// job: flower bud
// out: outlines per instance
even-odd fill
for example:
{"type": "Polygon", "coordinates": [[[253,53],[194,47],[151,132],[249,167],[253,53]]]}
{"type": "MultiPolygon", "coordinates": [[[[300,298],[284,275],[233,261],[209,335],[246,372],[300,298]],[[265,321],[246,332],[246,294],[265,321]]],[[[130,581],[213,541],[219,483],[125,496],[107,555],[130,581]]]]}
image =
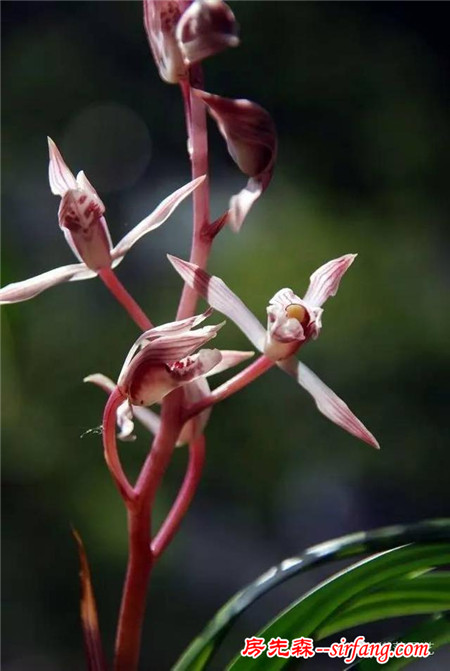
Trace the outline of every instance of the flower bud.
{"type": "Polygon", "coordinates": [[[236,47],[239,43],[237,22],[231,9],[221,0],[195,0],[183,14],[177,26],[176,36],[184,61],[188,65],[198,62],[229,47],[236,47]]]}

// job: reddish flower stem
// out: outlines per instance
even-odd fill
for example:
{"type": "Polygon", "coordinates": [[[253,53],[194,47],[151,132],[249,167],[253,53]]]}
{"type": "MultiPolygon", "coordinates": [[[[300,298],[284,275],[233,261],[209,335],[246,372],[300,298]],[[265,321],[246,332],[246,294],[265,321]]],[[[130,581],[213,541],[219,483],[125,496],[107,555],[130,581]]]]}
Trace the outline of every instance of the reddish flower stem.
{"type": "Polygon", "coordinates": [[[263,355],[246,368],[223,384],[218,387],[207,396],[188,408],[183,419],[185,423],[204,410],[229,397],[249,384],[276,364],[277,362],[263,355]]]}
{"type": "Polygon", "coordinates": [[[161,425],[158,434],[155,438],[151,449],[145,461],[142,469],[135,486],[135,491],[138,497],[148,496],[151,505],[159,485],[168,466],[178,437],[182,428],[181,409],[182,389],[178,389],[171,393],[163,400],[161,414],[161,425]]]}
{"type": "Polygon", "coordinates": [[[192,501],[198,486],[202,474],[205,458],[205,439],[203,435],[193,440],[189,445],[189,461],[188,468],[183,483],[176,499],[167,517],[151,545],[152,551],[155,558],[157,558],[164,552],[176,533],[192,501]]]}
{"type": "MultiPolygon", "coordinates": [[[[128,507],[129,557],[116,638],[115,671],[135,671],[138,665],[142,624],[144,616],[148,583],[155,558],[150,546],[150,529],[152,505],[158,488],[170,461],[176,441],[182,428],[181,410],[182,406],[182,390],[172,392],[162,403],[161,426],[132,492],[134,499],[128,507]]],[[[207,142],[206,111],[203,102],[193,95],[189,84],[182,83],[193,180],[205,174],[207,179],[193,192],[194,220],[190,260],[202,268],[206,267],[212,240],[208,233],[209,217],[208,147],[207,142]]],[[[185,482],[166,522],[162,527],[157,546],[159,556],[175,533],[191,501],[200,476],[202,462],[201,447],[196,446],[197,451],[194,464],[190,464],[185,482]]],[[[99,275],[140,327],[145,331],[152,326],[148,319],[118,281],[111,269],[99,275]]],[[[177,320],[194,315],[197,301],[197,292],[185,284],[178,307],[177,320]]],[[[201,80],[201,69],[196,67],[192,75],[197,79],[201,80]]]]}
{"type": "Polygon", "coordinates": [[[139,659],[142,625],[145,613],[148,586],[151,570],[154,564],[154,557],[150,547],[151,537],[150,529],[152,504],[158,487],[169,463],[181,427],[180,414],[180,393],[177,389],[164,400],[161,417],[162,421],[160,430],[154,441],[133,491],[134,499],[128,507],[129,558],[119,617],[116,640],[114,671],[136,671],[139,659]]]}
{"type": "Polygon", "coordinates": [[[118,278],[115,273],[111,268],[103,268],[98,271],[99,276],[106,286],[117,300],[125,309],[136,324],[144,331],[151,329],[153,325],[152,323],[137,303],[128,292],[118,278]]]}
{"type": "MultiPolygon", "coordinates": [[[[193,193],[194,220],[192,241],[190,257],[190,262],[197,264],[202,269],[206,268],[212,242],[208,227],[210,226],[209,189],[208,164],[208,144],[205,106],[201,100],[193,94],[193,88],[186,82],[182,82],[181,87],[183,95],[187,127],[189,153],[191,161],[192,180],[206,174],[206,179],[193,193]]],[[[193,315],[195,311],[198,295],[194,289],[185,284],[181,296],[177,313],[177,319],[182,319],[193,315]]],[[[192,73],[192,77],[201,82],[202,76],[200,67],[196,66],[192,73]]]]}
{"type": "Polygon", "coordinates": [[[140,501],[137,507],[132,506],[128,513],[129,556],[117,631],[114,667],[114,671],[135,671],[138,667],[140,648],[142,625],[145,613],[147,591],[153,559],[149,546],[150,542],[150,508],[147,501],[140,501]]]}

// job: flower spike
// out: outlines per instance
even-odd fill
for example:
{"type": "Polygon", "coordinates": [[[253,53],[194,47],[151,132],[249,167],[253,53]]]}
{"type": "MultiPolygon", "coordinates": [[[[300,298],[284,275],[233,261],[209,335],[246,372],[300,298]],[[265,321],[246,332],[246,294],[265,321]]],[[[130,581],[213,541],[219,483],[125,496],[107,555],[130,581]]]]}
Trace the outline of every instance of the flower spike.
{"type": "Polygon", "coordinates": [[[195,94],[203,100],[226,142],[229,153],[242,172],[250,178],[245,188],[239,193],[231,198],[227,222],[235,232],[239,231],[245,218],[253,204],[266,189],[271,181],[277,152],[277,139],[276,130],[271,117],[267,111],[257,104],[245,99],[230,99],[195,89],[195,94]]]}
{"type": "Polygon", "coordinates": [[[374,447],[379,447],[378,442],[342,400],[302,363],[293,356],[300,346],[319,335],[321,327],[322,305],[330,297],[336,294],[341,278],[352,263],[356,255],[348,254],[323,265],[311,275],[309,287],[303,299],[299,298],[291,289],[283,289],[277,292],[270,301],[267,309],[268,315],[268,325],[266,330],[245,305],[225,284],[220,278],[210,275],[193,264],[169,255],[169,260],[181,277],[216,309],[233,320],[259,351],[272,360],[285,372],[296,379],[298,383],[313,397],[320,412],[337,425],[374,447]]]}

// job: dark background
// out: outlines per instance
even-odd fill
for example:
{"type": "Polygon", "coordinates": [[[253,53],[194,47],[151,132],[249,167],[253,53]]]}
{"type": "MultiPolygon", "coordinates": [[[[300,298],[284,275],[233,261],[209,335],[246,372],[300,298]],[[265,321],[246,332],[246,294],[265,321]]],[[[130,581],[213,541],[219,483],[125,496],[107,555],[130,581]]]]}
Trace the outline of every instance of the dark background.
{"type": "MultiPolygon", "coordinates": [[[[272,564],[312,544],[353,531],[449,514],[448,385],[448,159],[450,150],[448,117],[448,30],[446,2],[236,2],[231,4],[241,26],[242,46],[205,63],[208,91],[253,99],[271,111],[279,131],[279,158],[272,186],[253,209],[238,237],[224,230],[215,248],[209,268],[226,280],[262,320],[268,298],[285,285],[303,294],[310,273],[325,261],[348,252],[360,253],[336,297],[326,307],[322,336],[303,351],[303,360],[345,399],[381,441],[379,454],[323,419],[305,393],[276,370],[216,409],[207,430],[208,452],[204,480],[182,530],[154,573],[143,640],[143,669],[167,669],[189,641],[228,597],[272,564]]],[[[125,521],[122,506],[104,465],[99,431],[104,400],[100,390],[82,385],[84,375],[100,371],[115,378],[138,331],[97,280],[54,287],[31,302],[3,308],[3,619],[4,669],[10,671],[83,668],[78,615],[78,565],[69,524],[79,529],[88,550],[106,642],[110,650],[126,559],[125,521]]],[[[146,43],[139,2],[3,2],[3,285],[73,261],[56,222],[58,202],[48,189],[46,134],[54,138],[74,172],[83,168],[105,202],[110,229],[116,241],[163,198],[190,178],[179,90],[160,81],[146,43]]],[[[158,231],[141,240],[117,272],[157,324],[173,319],[181,283],[164,258],[166,252],[188,257],[191,207],[188,202],[158,231]]],[[[317,574],[291,583],[245,615],[216,664],[218,670],[262,623],[317,579],[317,574]]],[[[244,181],[227,154],[221,138],[211,124],[212,204],[216,217],[244,181]]],[[[186,450],[178,450],[158,500],[157,520],[168,508],[185,470],[186,450]]],[[[136,443],[122,447],[129,473],[136,472],[149,443],[143,431],[136,443]]],[[[248,349],[246,339],[229,323],[217,342],[220,347],[248,349]]],[[[445,658],[437,657],[422,664],[427,669],[444,669],[445,658]]]]}

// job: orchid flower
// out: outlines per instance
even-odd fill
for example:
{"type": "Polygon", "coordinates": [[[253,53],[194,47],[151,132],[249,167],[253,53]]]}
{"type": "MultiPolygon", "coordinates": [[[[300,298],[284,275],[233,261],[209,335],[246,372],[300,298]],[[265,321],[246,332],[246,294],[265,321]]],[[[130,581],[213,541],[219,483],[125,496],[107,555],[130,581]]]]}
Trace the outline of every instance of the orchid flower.
{"type": "Polygon", "coordinates": [[[162,225],[181,202],[185,198],[203,181],[203,177],[197,178],[174,192],[161,202],[157,208],[123,237],[115,247],[112,246],[110,235],[104,216],[105,208],[97,193],[82,171],[75,177],[67,166],[55,143],[49,137],[49,180],[52,193],[61,197],[58,215],[59,224],[71,249],[80,262],[56,268],[39,275],[20,282],[10,284],[0,290],[0,304],[14,303],[31,299],[43,291],[62,282],[88,279],[94,277],[105,269],[114,268],[122,261],[125,255],[142,236],[162,225]]]}
{"type": "Polygon", "coordinates": [[[226,48],[238,45],[237,26],[233,13],[222,0],[185,0],[144,0],[144,24],[152,53],[162,79],[168,83],[179,83],[188,78],[189,66],[226,48]]]}
{"type": "Polygon", "coordinates": [[[223,324],[207,326],[192,330],[211,314],[208,310],[205,314],[166,324],[151,329],[141,334],[130,349],[118,378],[117,386],[123,397],[128,399],[132,405],[149,406],[161,402],[166,395],[175,389],[192,381],[208,372],[222,360],[218,349],[201,349],[195,354],[193,353],[217,335],[223,324]]]}
{"type": "MultiPolygon", "coordinates": [[[[161,425],[161,420],[158,414],[148,408],[137,405],[131,405],[127,398],[119,407],[117,411],[118,439],[124,441],[135,441],[133,417],[137,419],[152,435],[157,435],[161,425]]],[[[224,371],[245,361],[253,356],[255,352],[247,351],[219,350],[221,361],[202,376],[189,383],[184,385],[184,404],[189,405],[199,401],[209,395],[209,388],[206,378],[224,371]]],[[[177,446],[184,445],[202,433],[208,420],[212,409],[209,408],[185,425],[177,442],[177,446]]],[[[90,382],[96,385],[109,394],[113,392],[116,387],[116,383],[105,375],[97,373],[84,377],[84,382],[90,382]]]]}
{"type": "Polygon", "coordinates": [[[321,329],[322,306],[328,298],[335,295],[342,277],[354,260],[356,255],[349,254],[324,264],[311,275],[309,286],[303,298],[299,298],[291,289],[282,289],[270,300],[267,308],[268,320],[266,329],[248,308],[227,286],[220,278],[210,275],[193,264],[169,255],[169,260],[185,282],[197,290],[199,294],[205,298],[211,307],[221,312],[235,322],[256,348],[298,382],[313,398],[319,411],[337,425],[374,447],[380,447],[375,438],[342,400],[330,389],[308,368],[294,356],[297,350],[311,338],[317,338],[321,329]]]}

